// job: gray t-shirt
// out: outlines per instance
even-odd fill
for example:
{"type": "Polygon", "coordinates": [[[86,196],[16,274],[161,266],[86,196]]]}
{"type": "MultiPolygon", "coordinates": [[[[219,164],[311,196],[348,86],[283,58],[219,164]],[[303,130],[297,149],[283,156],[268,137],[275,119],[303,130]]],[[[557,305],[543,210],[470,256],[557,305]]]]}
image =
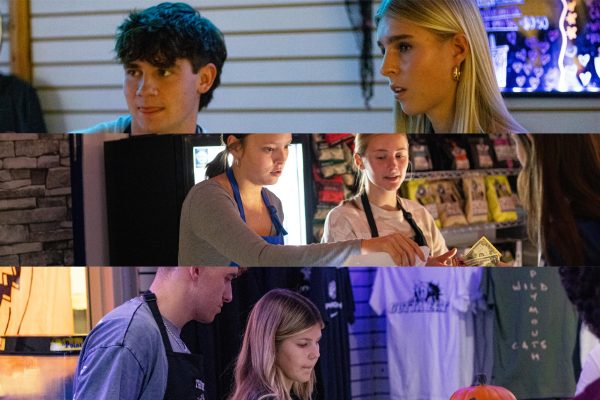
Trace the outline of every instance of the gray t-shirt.
{"type": "MultiPolygon", "coordinates": [[[[298,246],[287,245],[285,246],[269,244],[247,226],[241,218],[234,197],[218,183],[214,180],[207,180],[197,184],[191,189],[183,203],[180,222],[179,257],[179,265],[228,265],[232,262],[246,266],[328,266],[341,265],[349,256],[360,254],[360,240],[352,240],[335,243],[298,246]]],[[[267,190],[269,201],[276,208],[279,218],[283,222],[283,213],[280,200],[271,192],[267,190]]]]}
{"type": "MultiPolygon", "coordinates": [[[[166,390],[168,371],[168,361],[160,332],[149,308],[141,297],[130,300],[107,314],[92,330],[87,337],[80,355],[74,379],[74,400],[93,399],[117,399],[124,400],[135,399],[144,400],[163,399],[166,390]]],[[[168,334],[173,350],[178,351],[179,343],[168,334]]],[[[174,332],[174,326],[169,325],[175,336],[180,331],[174,332]]]]}

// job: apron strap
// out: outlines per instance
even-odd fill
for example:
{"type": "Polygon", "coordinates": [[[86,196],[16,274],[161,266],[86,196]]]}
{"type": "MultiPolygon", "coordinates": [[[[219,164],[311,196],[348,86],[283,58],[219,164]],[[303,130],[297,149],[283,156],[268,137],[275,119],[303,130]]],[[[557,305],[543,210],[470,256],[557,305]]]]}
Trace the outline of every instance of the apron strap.
{"type": "Polygon", "coordinates": [[[367,194],[366,192],[363,192],[361,196],[361,200],[371,232],[371,237],[374,238],[379,237],[378,231],[377,228],[370,205],[367,194]]]}
{"type": "Polygon", "coordinates": [[[284,228],[282,224],[277,215],[277,211],[275,206],[271,205],[265,190],[264,187],[261,191],[261,195],[264,202],[269,212],[271,219],[276,231],[276,235],[282,235],[284,236],[288,234],[284,228]]]}
{"type": "Polygon", "coordinates": [[[419,226],[418,226],[411,213],[407,211],[403,208],[399,198],[397,198],[397,204],[402,212],[405,219],[409,224],[412,228],[415,233],[415,242],[420,246],[427,246],[427,244],[423,233],[419,226]]]}
{"type": "MultiPolygon", "coordinates": [[[[261,191],[261,196],[270,215],[271,222],[275,228],[277,234],[288,235],[277,215],[277,211],[275,207],[271,205],[265,190],[264,187],[261,191]]],[[[231,168],[227,168],[226,174],[231,185],[233,194],[241,217],[244,222],[246,222],[245,213],[240,193],[238,184],[231,168]]]]}
{"type": "Polygon", "coordinates": [[[157,300],[155,294],[150,291],[145,291],[142,295],[146,303],[150,309],[161,334],[164,346],[167,353],[173,352],[172,346],[171,346],[162,317],[160,314],[157,304],[157,300]]]}
{"type": "Polygon", "coordinates": [[[241,197],[238,184],[231,168],[226,168],[226,174],[228,179],[231,185],[234,197],[241,217],[244,222],[246,222],[245,214],[241,197]]]}
{"type": "MultiPolygon", "coordinates": [[[[414,241],[420,246],[428,246],[424,236],[423,232],[417,224],[410,212],[406,211],[402,205],[399,197],[397,197],[397,208],[402,211],[404,219],[406,220],[413,230],[415,234],[414,241]]],[[[376,224],[370,205],[366,192],[361,193],[361,200],[371,232],[371,237],[375,238],[379,236],[376,224]]]]}

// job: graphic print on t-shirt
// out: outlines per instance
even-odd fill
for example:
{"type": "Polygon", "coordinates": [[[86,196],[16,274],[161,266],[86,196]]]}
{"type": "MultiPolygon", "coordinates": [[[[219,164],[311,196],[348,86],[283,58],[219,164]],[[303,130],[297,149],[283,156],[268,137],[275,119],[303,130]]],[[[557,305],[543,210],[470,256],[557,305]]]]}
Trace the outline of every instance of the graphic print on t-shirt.
{"type": "Polygon", "coordinates": [[[342,309],[344,305],[339,301],[337,301],[337,284],[335,280],[330,280],[328,284],[328,300],[325,304],[325,308],[328,314],[329,318],[333,319],[337,316],[342,309]]]}
{"type": "Polygon", "coordinates": [[[441,289],[439,284],[432,281],[428,282],[419,280],[414,283],[413,297],[409,300],[405,302],[400,302],[392,303],[389,313],[410,313],[433,312],[445,313],[448,309],[449,303],[441,289]]]}
{"type": "Polygon", "coordinates": [[[389,400],[447,400],[458,388],[470,385],[474,372],[474,343],[472,310],[480,296],[479,290],[480,274],[478,269],[429,268],[377,268],[369,303],[375,313],[379,315],[386,314],[386,338],[390,392],[389,400]]]}

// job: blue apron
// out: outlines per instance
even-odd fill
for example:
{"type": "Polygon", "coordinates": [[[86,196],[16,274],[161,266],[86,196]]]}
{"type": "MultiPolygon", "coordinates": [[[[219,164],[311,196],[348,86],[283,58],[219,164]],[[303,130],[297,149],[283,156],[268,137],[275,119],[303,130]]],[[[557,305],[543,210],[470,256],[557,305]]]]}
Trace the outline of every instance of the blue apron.
{"type": "MultiPolygon", "coordinates": [[[[272,223],[276,230],[275,235],[269,236],[261,236],[268,244],[283,245],[284,243],[284,237],[287,233],[284,228],[278,217],[276,207],[270,204],[265,188],[264,187],[261,191],[262,198],[269,212],[272,223]]],[[[226,172],[227,177],[231,185],[233,193],[241,218],[246,224],[246,219],[238,184],[234,176],[232,169],[228,168],[226,172]]],[[[231,266],[236,266],[238,265],[232,262],[231,266]]]]}

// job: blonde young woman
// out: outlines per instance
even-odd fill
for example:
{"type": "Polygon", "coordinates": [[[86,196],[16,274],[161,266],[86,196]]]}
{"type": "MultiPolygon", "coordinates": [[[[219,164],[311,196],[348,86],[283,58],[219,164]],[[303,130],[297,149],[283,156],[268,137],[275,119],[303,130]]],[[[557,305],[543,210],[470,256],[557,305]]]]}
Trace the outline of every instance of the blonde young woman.
{"type": "Polygon", "coordinates": [[[341,265],[350,256],[380,252],[387,252],[398,265],[414,264],[414,254],[423,254],[418,247],[410,244],[401,235],[393,234],[383,237],[361,240],[351,240],[339,243],[315,244],[301,246],[283,245],[285,232],[282,224],[283,216],[281,201],[264,186],[276,184],[287,161],[288,147],[292,140],[292,134],[228,134],[223,137],[227,149],[207,167],[208,180],[196,184],[187,195],[182,206],[180,222],[179,253],[179,265],[229,265],[233,263],[248,266],[312,266],[341,265]],[[234,157],[233,165],[227,166],[227,155],[234,157]]]}
{"type": "Polygon", "coordinates": [[[405,240],[419,246],[427,246],[430,250],[430,256],[427,261],[427,265],[437,266],[452,265],[452,259],[456,254],[456,249],[448,250],[442,235],[436,226],[433,218],[425,208],[416,201],[400,198],[397,193],[405,179],[409,162],[409,146],[406,134],[356,134],[354,161],[360,176],[360,189],[358,195],[335,208],[327,215],[322,242],[332,242],[357,238],[369,238],[392,233],[398,233],[404,236],[405,240]]]}
{"type": "Polygon", "coordinates": [[[503,101],[498,88],[491,55],[484,26],[475,0],[384,0],[375,17],[377,28],[377,41],[383,53],[383,60],[380,73],[388,78],[390,86],[401,108],[398,113],[397,128],[399,132],[429,133],[478,133],[525,132],[524,128],[511,117],[503,101]]]}
{"type": "Polygon", "coordinates": [[[229,400],[310,400],[315,384],[314,367],[320,356],[319,342],[324,325],[320,313],[314,304],[298,293],[285,289],[274,289],[262,297],[255,305],[249,317],[243,340],[241,351],[236,364],[234,391],[229,400]]]}

